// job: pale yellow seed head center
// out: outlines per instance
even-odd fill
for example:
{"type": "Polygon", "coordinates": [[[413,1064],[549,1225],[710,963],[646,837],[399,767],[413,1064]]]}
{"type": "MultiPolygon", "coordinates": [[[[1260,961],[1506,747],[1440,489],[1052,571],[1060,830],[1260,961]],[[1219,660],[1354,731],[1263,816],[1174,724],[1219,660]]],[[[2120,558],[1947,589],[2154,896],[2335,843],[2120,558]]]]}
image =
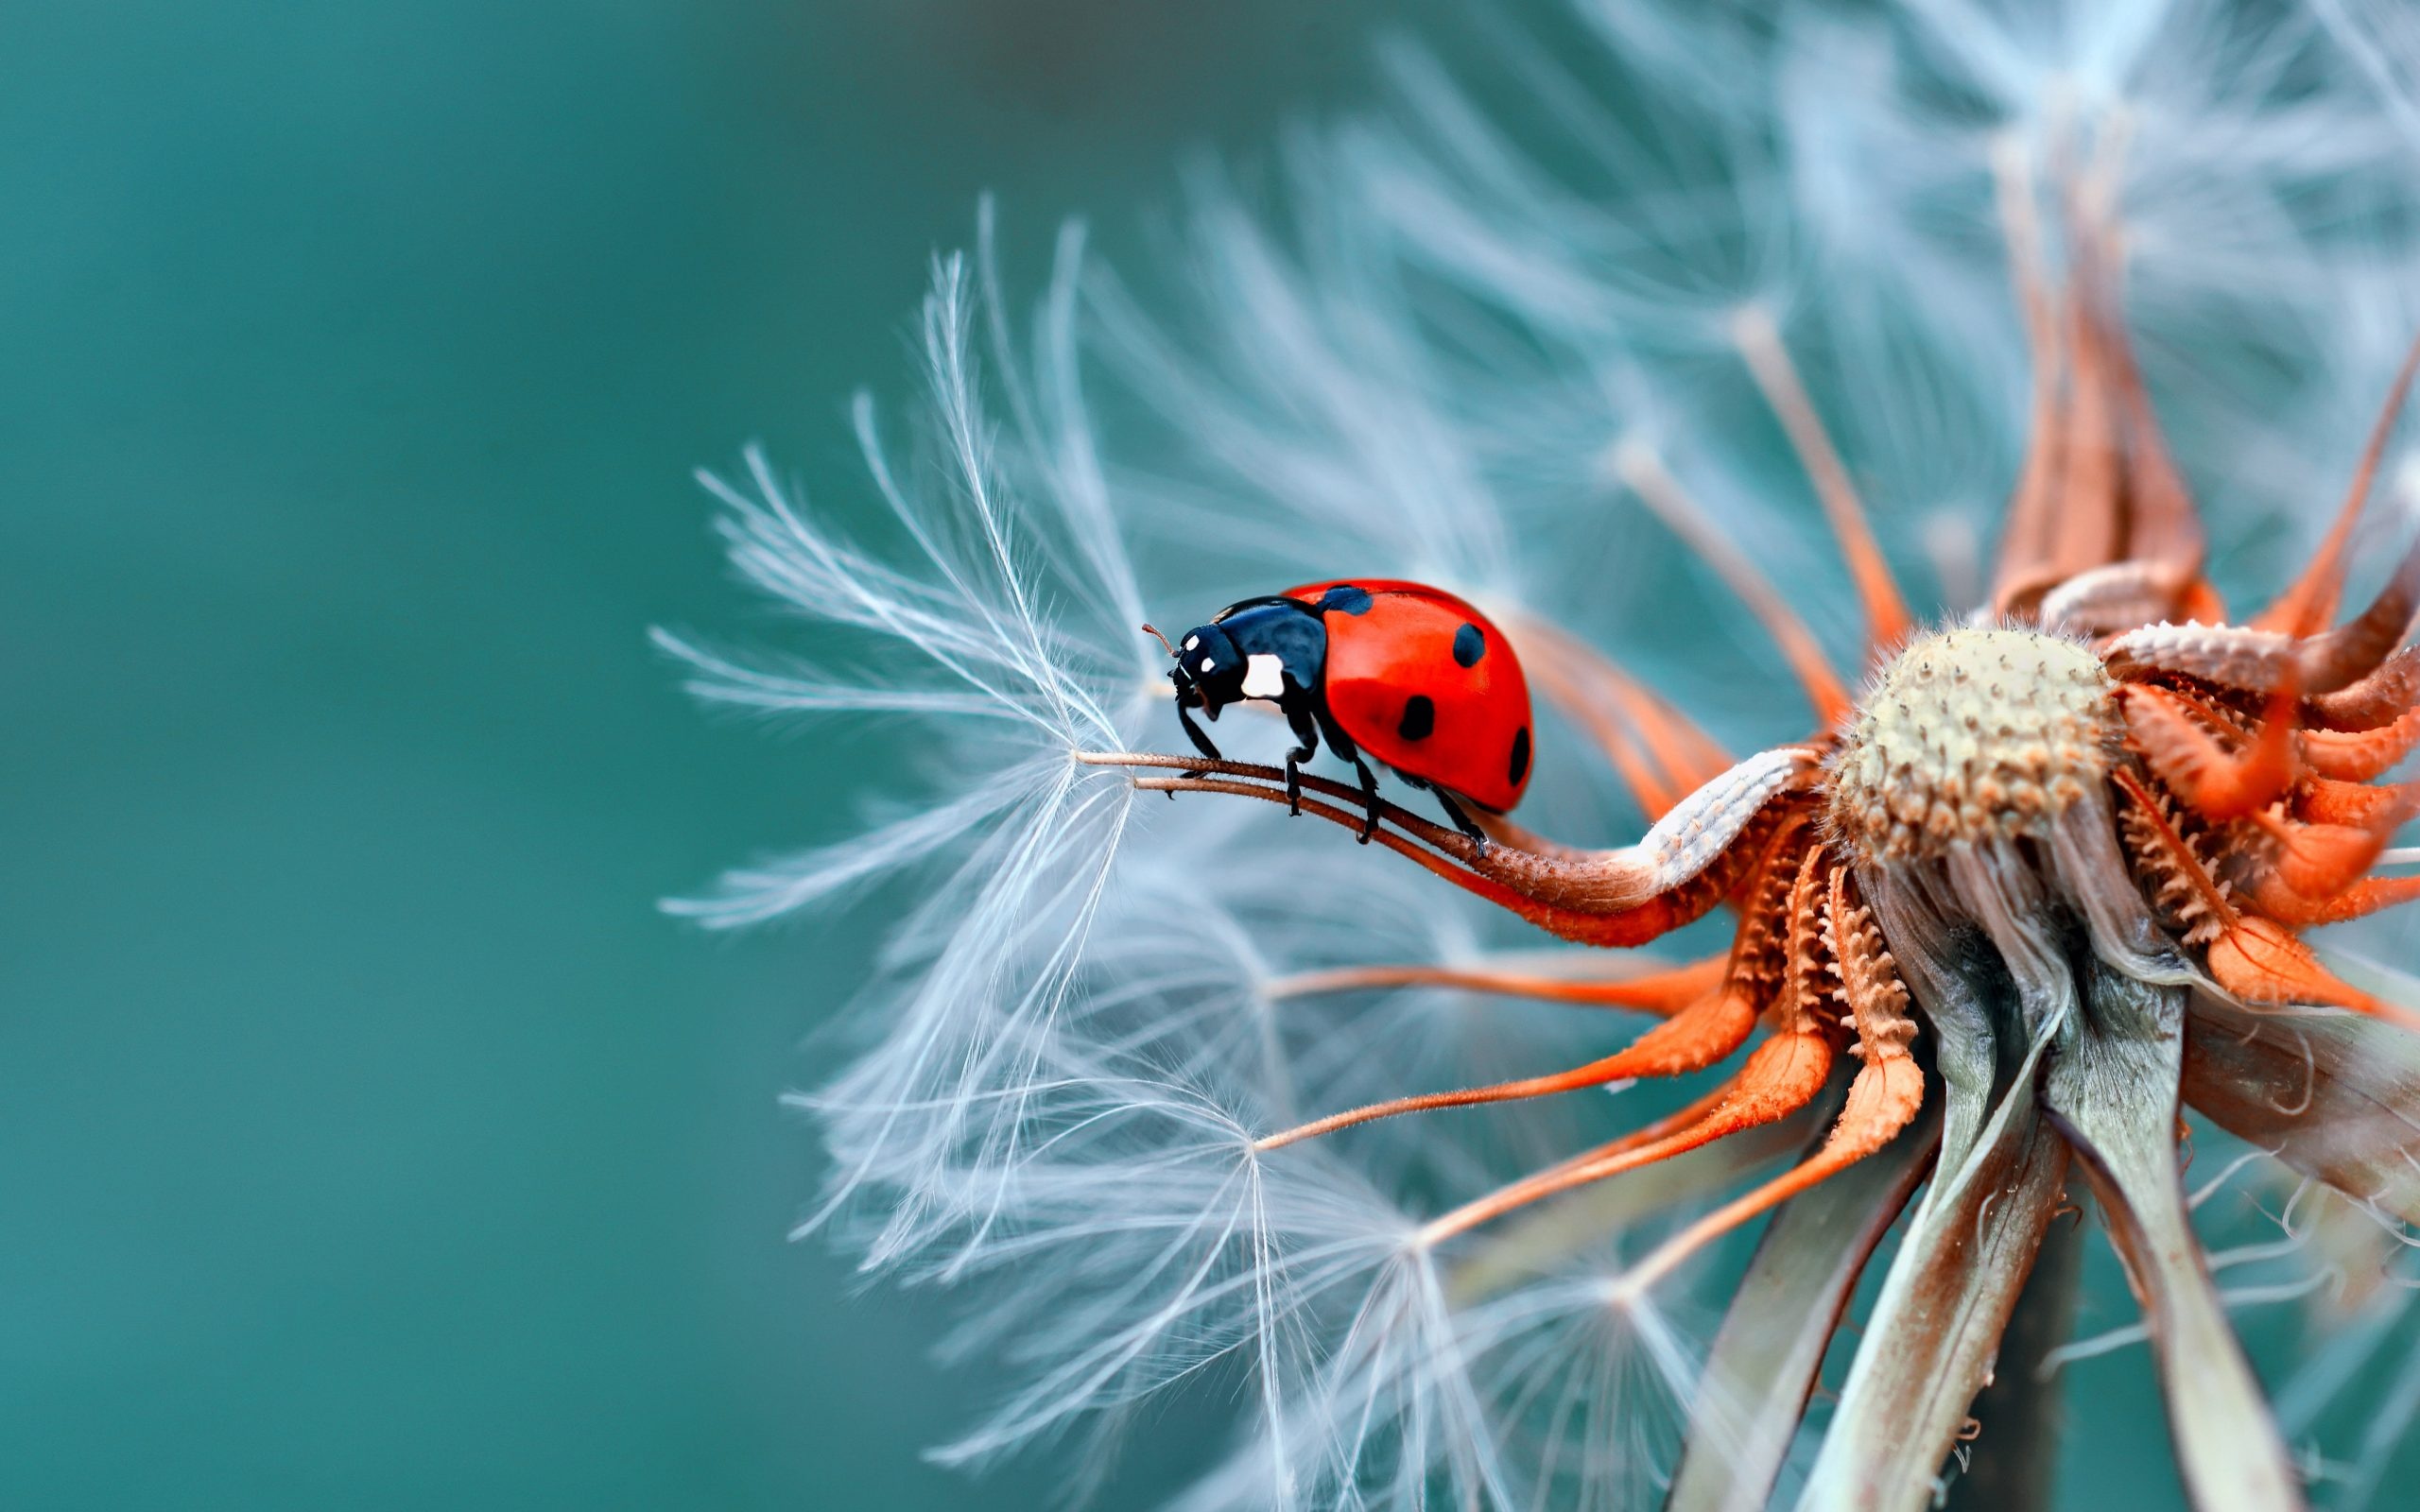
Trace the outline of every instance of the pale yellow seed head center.
{"type": "Polygon", "coordinates": [[[2040,833],[2107,775],[2119,732],[2112,681],[2095,654],[2071,641],[2025,629],[1961,629],[1920,637],[1893,661],[1855,714],[1830,774],[1830,816],[1838,833],[1862,859],[1887,864],[1938,857],[1953,846],[2040,833]]]}

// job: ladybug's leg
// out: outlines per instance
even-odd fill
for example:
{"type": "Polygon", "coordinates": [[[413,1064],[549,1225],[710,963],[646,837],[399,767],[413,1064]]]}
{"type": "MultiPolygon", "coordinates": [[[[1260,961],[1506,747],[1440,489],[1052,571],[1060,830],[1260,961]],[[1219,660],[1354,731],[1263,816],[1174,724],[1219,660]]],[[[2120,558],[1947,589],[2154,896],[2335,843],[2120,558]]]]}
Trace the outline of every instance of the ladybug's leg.
{"type": "Polygon", "coordinates": [[[1383,802],[1378,793],[1375,772],[1367,761],[1357,752],[1352,759],[1358,774],[1361,794],[1365,803],[1365,821],[1358,838],[1360,844],[1366,845],[1370,843],[1379,825],[1383,802]]]}
{"type": "Polygon", "coordinates": [[[1307,699],[1297,695],[1281,700],[1281,706],[1298,745],[1288,752],[1285,763],[1286,782],[1289,815],[1300,816],[1302,795],[1300,764],[1313,756],[1319,748],[1320,735],[1307,699]]]}
{"type": "Polygon", "coordinates": [[[1191,742],[1201,754],[1214,761],[1224,761],[1223,757],[1206,734],[1194,720],[1189,707],[1180,698],[1176,706],[1179,722],[1191,742]]]}
{"type": "Polygon", "coordinates": [[[1365,818],[1357,838],[1360,844],[1368,845],[1377,831],[1384,803],[1378,793],[1375,772],[1366,759],[1355,748],[1342,753],[1354,765],[1358,776],[1360,792],[1365,807],[1365,818]]]}
{"type": "Polygon", "coordinates": [[[1443,788],[1431,785],[1431,789],[1449,820],[1464,834],[1472,839],[1483,850],[1489,843],[1489,838],[1450,794],[1443,788]]]}
{"type": "Polygon", "coordinates": [[[1315,718],[1317,727],[1331,751],[1356,767],[1365,809],[1365,819],[1358,839],[1361,844],[1368,845],[1377,832],[1384,804],[1378,794],[1375,772],[1352,740],[1322,705],[1311,705],[1309,711],[1315,718]]]}

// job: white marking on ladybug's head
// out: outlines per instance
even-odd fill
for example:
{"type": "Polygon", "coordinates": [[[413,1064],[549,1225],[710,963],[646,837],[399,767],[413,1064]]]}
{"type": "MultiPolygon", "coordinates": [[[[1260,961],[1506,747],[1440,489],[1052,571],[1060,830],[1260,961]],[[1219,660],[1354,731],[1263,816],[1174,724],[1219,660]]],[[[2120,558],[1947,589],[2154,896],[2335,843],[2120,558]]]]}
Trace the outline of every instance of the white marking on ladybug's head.
{"type": "Polygon", "coordinates": [[[1272,654],[1253,654],[1247,659],[1247,670],[1241,688],[1242,696],[1248,698],[1277,699],[1284,694],[1284,663],[1279,656],[1272,654]]]}
{"type": "Polygon", "coordinates": [[[1218,664],[1214,657],[1202,656],[1198,664],[1198,670],[1201,673],[1207,674],[1216,670],[1218,664]]]}
{"type": "Polygon", "coordinates": [[[1187,635],[1182,643],[1183,649],[1189,651],[1197,649],[1200,644],[1200,635],[1187,635]]]}

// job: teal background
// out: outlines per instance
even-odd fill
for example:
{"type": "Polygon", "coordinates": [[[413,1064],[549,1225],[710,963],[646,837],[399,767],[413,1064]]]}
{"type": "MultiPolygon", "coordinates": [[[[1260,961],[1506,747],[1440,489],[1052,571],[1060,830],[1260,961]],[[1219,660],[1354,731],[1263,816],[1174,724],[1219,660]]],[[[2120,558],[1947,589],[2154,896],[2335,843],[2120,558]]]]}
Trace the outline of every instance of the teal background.
{"type": "Polygon", "coordinates": [[[1374,4],[1149,6],[1104,0],[616,0],[418,4],[22,0],[0,9],[0,1507],[1030,1507],[1051,1486],[1040,1460],[977,1484],[922,1464],[916,1451],[964,1423],[983,1383],[924,1358],[941,1317],[931,1297],[856,1288],[843,1261],[784,1238],[818,1177],[814,1143],[775,1097],[823,1074],[800,1042],[843,993],[859,954],[812,926],[723,942],[672,923],[651,904],[758,850],[834,836],[879,738],[834,747],[704,716],[643,640],[659,620],[749,634],[767,624],[724,578],[689,472],[761,438],[838,512],[863,509],[842,413],[851,387],[910,387],[903,338],[933,252],[969,240],[978,194],[997,191],[1011,265],[1038,274],[1060,215],[1089,213],[1111,253],[1140,248],[1188,149],[1261,154],[1288,116],[1360,93],[1374,4]]]}

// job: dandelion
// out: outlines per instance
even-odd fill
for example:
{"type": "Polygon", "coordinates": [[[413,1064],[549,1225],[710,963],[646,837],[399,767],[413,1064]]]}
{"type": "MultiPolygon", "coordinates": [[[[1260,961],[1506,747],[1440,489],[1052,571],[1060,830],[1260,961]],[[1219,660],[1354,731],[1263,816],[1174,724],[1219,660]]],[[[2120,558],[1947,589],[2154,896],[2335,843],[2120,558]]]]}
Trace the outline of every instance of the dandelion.
{"type": "Polygon", "coordinates": [[[973,261],[942,264],[922,326],[930,389],[920,472],[901,465],[864,399],[856,424],[895,550],[839,539],[753,454],[741,480],[708,479],[740,574],[820,627],[814,664],[766,664],[664,635],[705,697],[754,710],[916,721],[934,757],[923,796],[851,842],[744,870],[682,911],[717,926],[899,893],[850,1070],[801,1096],[837,1158],[832,1192],[808,1220],[908,1280],[979,1288],[987,1302],[953,1348],[998,1364],[995,1409],[938,1458],[961,1466],[1080,1433],[1079,1493],[1115,1474],[1109,1438],[1146,1403],[1198,1391],[1235,1404],[1232,1444],[1178,1505],[1919,1508],[1947,1486],[2013,1506],[2046,1495],[2059,1381],[2078,1360],[2146,1345],[2193,1504],[2260,1509],[2369,1498],[2420,1393],[2403,1369],[2350,1441],[2322,1441],[2403,1310],[2395,1263],[2420,1213],[2420,992],[2307,937],[2420,897],[2395,836],[2420,800],[2393,772],[2420,740],[2420,542],[2401,519],[2395,430],[2413,375],[2414,46],[2392,13],[2331,0],[2286,19],[2182,4],[1713,15],[1610,2],[1584,8],[1585,69],[1506,39],[1497,57],[1532,110],[1498,125],[1421,54],[1390,55],[1402,109],[1298,145],[1298,236],[1263,230],[1214,181],[1198,189],[1201,319],[1154,319],[1065,232],[1028,340],[1011,332],[986,207],[973,261]],[[1503,639],[1553,722],[1501,714],[1511,782],[1389,743],[1441,730],[1428,689],[1385,680],[1329,701],[1306,626],[1362,611],[1398,577],[1468,620],[1467,669],[1503,639]],[[2077,1240],[2089,1206],[2122,1263],[2140,1317],[2073,1338],[2077,1240]],[[2234,1327],[2238,1312],[2301,1307],[2312,1339],[2271,1396],[2234,1327]],[[1139,464],[1113,465],[1089,407],[1092,339],[1113,355],[1139,464]],[[1137,627],[1226,590],[1253,609],[1168,644],[1137,627]],[[1677,573],[1703,600],[1652,635],[1628,605],[1677,573]],[[1439,791],[1446,824],[1387,800],[1366,756],[1439,791]],[[1220,740],[1191,722],[1235,703],[1284,712],[1220,740]],[[2193,1136],[2242,1153],[2188,1177],[2193,1136]],[[1304,767],[1322,745],[1356,765],[1353,782],[1304,767]]]}

